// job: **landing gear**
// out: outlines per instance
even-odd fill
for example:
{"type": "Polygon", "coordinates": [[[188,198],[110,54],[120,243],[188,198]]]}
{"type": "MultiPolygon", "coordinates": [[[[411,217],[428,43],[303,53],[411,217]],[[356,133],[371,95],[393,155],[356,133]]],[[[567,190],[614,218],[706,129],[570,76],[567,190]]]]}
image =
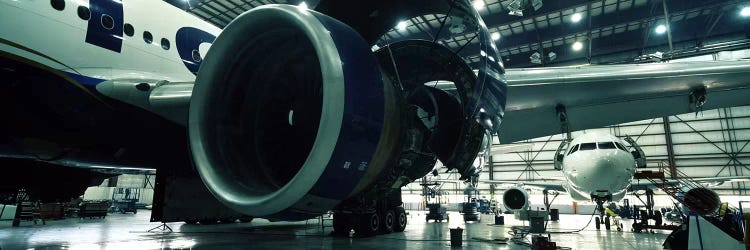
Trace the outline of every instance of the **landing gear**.
{"type": "Polygon", "coordinates": [[[600,217],[596,216],[598,217],[595,217],[595,226],[598,231],[600,228],[601,222],[600,217]]]}
{"type": "Polygon", "coordinates": [[[334,213],[333,222],[334,233],[345,236],[353,229],[357,236],[372,236],[381,233],[385,234],[393,232],[403,232],[406,226],[407,220],[405,210],[401,207],[396,207],[378,212],[357,214],[340,212],[334,213]]]}
{"type": "Polygon", "coordinates": [[[396,219],[395,216],[395,212],[392,210],[389,210],[385,211],[382,217],[381,227],[381,231],[384,233],[389,233],[393,232],[394,228],[394,224],[396,219]]]}
{"type": "Polygon", "coordinates": [[[605,216],[605,209],[603,205],[603,204],[609,200],[611,200],[611,197],[609,196],[600,197],[591,195],[593,196],[592,200],[594,200],[597,204],[595,209],[599,212],[599,217],[598,215],[595,219],[596,224],[595,225],[597,230],[601,229],[601,224],[605,222],[605,229],[608,230],[611,228],[609,216],[605,216]]]}
{"type": "Polygon", "coordinates": [[[402,232],[406,229],[407,219],[405,211],[403,207],[395,207],[394,209],[393,207],[394,214],[396,219],[394,225],[394,232],[402,232]]]}
{"type": "Polygon", "coordinates": [[[375,234],[379,232],[380,228],[380,216],[376,213],[371,213],[369,214],[363,214],[359,215],[359,222],[356,227],[355,232],[361,236],[370,236],[375,234]]]}
{"type": "Polygon", "coordinates": [[[605,228],[606,230],[610,230],[611,229],[610,218],[608,215],[606,218],[605,216],[605,220],[604,222],[605,228]]]}

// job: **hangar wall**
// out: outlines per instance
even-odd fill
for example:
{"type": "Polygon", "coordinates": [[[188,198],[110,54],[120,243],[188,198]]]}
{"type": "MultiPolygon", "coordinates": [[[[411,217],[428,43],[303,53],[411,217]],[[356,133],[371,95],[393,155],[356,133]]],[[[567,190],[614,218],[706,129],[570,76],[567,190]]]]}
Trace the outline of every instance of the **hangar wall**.
{"type": "MultiPolygon", "coordinates": [[[[596,130],[613,134],[621,138],[631,136],[643,149],[647,157],[648,165],[645,169],[658,171],[660,166],[666,168],[673,162],[676,169],[692,177],[736,176],[750,175],[750,106],[744,106],[703,111],[698,113],[691,113],[615,125],[604,128],[572,132],[574,138],[580,134],[596,130]]],[[[552,159],[557,148],[563,138],[562,134],[549,136],[518,142],[534,144],[530,150],[500,155],[494,155],[480,176],[480,180],[485,179],[520,181],[530,181],[553,177],[562,177],[561,173],[554,169],[552,159]]],[[[750,184],[743,182],[737,182],[711,186],[721,195],[723,200],[736,204],[740,200],[750,200],[750,184]]],[[[466,198],[462,195],[465,185],[446,183],[441,190],[448,194],[448,203],[459,202],[466,198]]],[[[492,187],[485,183],[479,183],[480,194],[489,198],[493,195],[498,201],[507,187],[500,186],[492,187]]],[[[418,183],[413,183],[402,189],[405,196],[405,202],[414,202],[418,206],[422,199],[412,198],[411,194],[418,195],[423,192],[418,183]]],[[[658,206],[671,206],[671,201],[662,191],[657,191],[655,199],[658,206]]],[[[554,203],[561,206],[561,212],[565,212],[565,207],[573,202],[566,194],[561,194],[554,203]]],[[[542,192],[531,192],[532,204],[542,204],[542,192]]],[[[441,168],[439,179],[457,179],[458,175],[447,173],[441,168]]],[[[633,204],[640,204],[636,197],[630,195],[625,197],[633,204]]],[[[494,145],[499,145],[496,137],[494,145]]]]}

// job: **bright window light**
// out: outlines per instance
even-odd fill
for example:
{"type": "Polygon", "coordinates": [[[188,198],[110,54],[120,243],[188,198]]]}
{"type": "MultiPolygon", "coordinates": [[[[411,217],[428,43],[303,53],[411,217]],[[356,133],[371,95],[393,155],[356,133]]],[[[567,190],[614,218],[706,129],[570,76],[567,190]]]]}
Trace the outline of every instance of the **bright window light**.
{"type": "Polygon", "coordinates": [[[583,48],[583,44],[580,42],[578,41],[574,43],[573,42],[572,49],[575,51],[579,51],[583,48]]]}
{"type": "Polygon", "coordinates": [[[500,39],[501,37],[500,33],[499,32],[495,32],[491,34],[491,37],[493,41],[496,41],[500,39]]]}
{"type": "Polygon", "coordinates": [[[659,25],[655,28],[655,32],[658,34],[662,34],[666,32],[667,31],[667,27],[665,25],[661,24],[659,25]]]}
{"type": "Polygon", "coordinates": [[[473,6],[477,11],[482,10],[485,8],[485,4],[483,0],[474,0],[473,2],[473,6]]]}
{"type": "Polygon", "coordinates": [[[403,31],[406,30],[407,24],[405,21],[402,21],[398,23],[396,27],[399,31],[403,31]]]}
{"type": "Polygon", "coordinates": [[[306,2],[302,1],[304,2],[301,2],[298,6],[299,8],[304,10],[308,9],[308,4],[307,6],[306,2]]]}
{"type": "Polygon", "coordinates": [[[576,13],[571,16],[571,21],[575,23],[579,22],[582,18],[582,14],[578,13],[576,13]]]}
{"type": "Polygon", "coordinates": [[[750,15],[750,5],[749,7],[745,7],[741,9],[740,15],[744,17],[749,17],[750,15]]]}

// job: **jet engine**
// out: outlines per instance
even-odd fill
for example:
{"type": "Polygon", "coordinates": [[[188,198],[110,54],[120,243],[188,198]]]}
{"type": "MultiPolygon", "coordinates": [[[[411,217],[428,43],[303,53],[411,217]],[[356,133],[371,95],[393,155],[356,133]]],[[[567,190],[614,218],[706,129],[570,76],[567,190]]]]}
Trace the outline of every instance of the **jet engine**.
{"type": "Polygon", "coordinates": [[[701,215],[705,215],[714,213],[718,211],[721,204],[720,198],[717,193],[712,190],[701,187],[697,187],[699,188],[694,188],[688,191],[684,194],[684,204],[689,208],[697,213],[701,215]]]}
{"type": "Polygon", "coordinates": [[[518,211],[527,210],[529,206],[529,197],[528,193],[525,189],[518,187],[514,187],[507,190],[503,193],[503,202],[506,210],[514,211],[518,211]]]}
{"type": "Polygon", "coordinates": [[[279,220],[303,220],[331,210],[345,200],[351,200],[348,207],[358,211],[372,209],[373,205],[351,197],[356,195],[365,196],[372,201],[385,193],[398,192],[399,198],[387,201],[392,206],[400,205],[400,187],[429,173],[438,158],[463,174],[477,153],[485,130],[466,112],[477,78],[463,60],[449,49],[437,44],[417,41],[388,44],[388,49],[374,52],[357,31],[333,18],[311,10],[287,5],[268,5],[252,9],[233,20],[216,39],[202,62],[192,93],[187,127],[193,162],[206,187],[222,203],[243,214],[279,220]],[[457,95],[424,84],[442,78],[454,83],[457,95]],[[434,122],[422,121],[423,116],[434,117],[434,122]],[[400,72],[409,72],[409,77],[396,75],[400,72]],[[392,67],[394,61],[400,61],[398,69],[392,67]]]}
{"type": "Polygon", "coordinates": [[[398,122],[388,122],[398,116],[398,112],[385,112],[396,103],[388,82],[384,82],[377,62],[368,45],[355,30],[328,16],[292,6],[273,5],[255,8],[241,15],[229,24],[215,41],[205,58],[198,73],[190,105],[188,131],[194,163],[204,183],[217,199],[239,212],[256,217],[272,215],[277,219],[297,220],[328,210],[350,195],[365,174],[376,175],[382,168],[383,162],[377,159],[389,159],[391,137],[384,137],[380,134],[397,133],[398,122]]]}

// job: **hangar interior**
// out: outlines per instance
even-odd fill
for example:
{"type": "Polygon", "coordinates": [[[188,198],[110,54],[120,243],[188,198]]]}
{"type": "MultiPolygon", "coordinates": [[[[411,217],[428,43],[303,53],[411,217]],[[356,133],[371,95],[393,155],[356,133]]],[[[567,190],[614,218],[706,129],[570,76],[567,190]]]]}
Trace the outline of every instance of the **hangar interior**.
{"type": "MultiPolygon", "coordinates": [[[[232,218],[232,223],[222,220],[159,223],[148,217],[155,201],[155,184],[161,181],[154,172],[118,175],[88,188],[74,203],[85,201],[107,201],[103,220],[49,220],[37,226],[36,217],[16,228],[14,220],[21,212],[12,204],[4,204],[0,213],[0,249],[30,248],[119,249],[259,247],[264,248],[437,248],[457,245],[470,248],[533,249],[662,249],[672,230],[657,227],[634,230],[640,209],[644,209],[649,198],[643,190],[624,193],[624,199],[604,204],[618,211],[628,210],[627,215],[606,216],[606,229],[600,229],[597,202],[576,200],[562,190],[546,208],[547,192],[532,184],[566,180],[567,176],[555,165],[559,147],[565,157],[573,153],[566,143],[588,134],[611,134],[622,140],[632,138],[636,145],[628,144],[624,151],[642,149],[646,165],[637,168],[637,172],[650,171],[689,179],[724,177],[728,179],[701,182],[731,208],[740,208],[750,200],[750,106],[737,106],[703,110],[699,104],[694,112],[658,117],[582,130],[566,131],[564,125],[552,135],[518,141],[505,141],[502,136],[492,136],[486,153],[504,147],[513,148],[501,153],[487,153],[477,163],[481,170],[475,182],[465,181],[461,173],[438,162],[433,172],[401,188],[401,197],[409,222],[403,233],[359,238],[354,229],[343,236],[332,236],[332,212],[307,220],[291,222],[255,218],[250,224],[239,222],[246,218],[232,218]],[[511,211],[503,198],[506,191],[525,188],[528,211],[544,211],[542,224],[553,235],[526,237],[538,221],[511,211]],[[125,235],[101,239],[81,235],[102,233],[125,235]],[[70,230],[79,235],[61,237],[49,230],[70,230]],[[610,217],[623,223],[610,231],[610,217]],[[467,219],[467,214],[475,214],[485,219],[467,219]],[[541,242],[556,241],[556,247],[541,242]]],[[[481,16],[499,57],[488,59],[505,67],[507,74],[533,68],[579,67],[610,65],[696,63],[750,59],[750,2],[741,0],[473,0],[469,3],[481,16]]],[[[458,55],[477,74],[489,56],[476,31],[461,19],[439,13],[401,19],[372,44],[371,50],[376,51],[398,41],[423,40],[441,45],[458,55]]],[[[178,8],[222,29],[248,10],[271,4],[283,4],[314,10],[322,0],[165,0],[169,8],[178,8]]],[[[680,225],[679,220],[669,221],[666,213],[684,209],[669,191],[653,188],[653,210],[659,212],[659,224],[680,225]]],[[[146,40],[149,45],[155,39],[136,27],[126,39],[146,40]]],[[[63,1],[70,6],[89,6],[81,1],[63,1]]],[[[709,92],[701,104],[715,102],[709,92]]],[[[635,183],[648,184],[650,180],[643,177],[635,183]]],[[[201,49],[196,49],[197,59],[205,55],[201,49]]],[[[164,39],[175,39],[175,47],[181,46],[171,34],[164,39]]],[[[634,107],[632,112],[641,112],[645,107],[634,107]]],[[[433,87],[443,83],[435,80],[433,87]]],[[[646,220],[654,214],[649,210],[646,220]]],[[[601,221],[605,219],[602,206],[601,221]]]]}

